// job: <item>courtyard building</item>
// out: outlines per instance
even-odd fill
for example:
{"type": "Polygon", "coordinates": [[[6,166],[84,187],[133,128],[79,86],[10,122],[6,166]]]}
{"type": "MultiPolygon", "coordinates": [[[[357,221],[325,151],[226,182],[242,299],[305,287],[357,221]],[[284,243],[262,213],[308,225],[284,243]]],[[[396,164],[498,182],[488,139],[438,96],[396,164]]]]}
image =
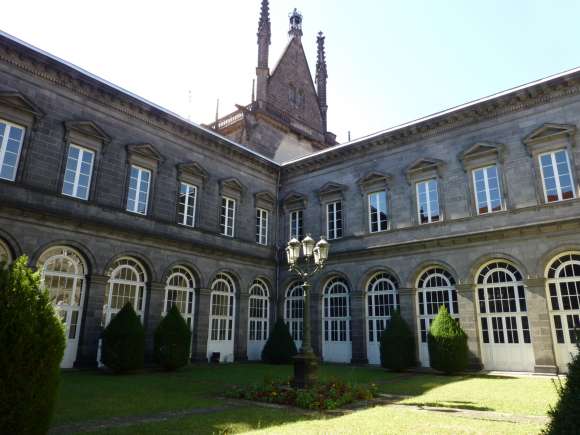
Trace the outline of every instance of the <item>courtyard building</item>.
{"type": "Polygon", "coordinates": [[[318,33],[316,67],[313,79],[302,45],[303,17],[295,10],[290,16],[288,45],[272,72],[269,65],[270,23],[268,1],[262,0],[259,20],[255,99],[205,126],[197,125],[10,35],[0,33],[0,261],[10,262],[22,254],[29,256],[66,327],[67,345],[61,367],[97,366],[100,332],[125,304],[130,302],[145,326],[148,358],[152,355],[153,331],[166,311],[177,305],[192,331],[192,360],[205,360],[218,353],[221,361],[258,360],[275,318],[284,318],[298,347],[303,342],[303,310],[311,312],[314,351],[325,361],[380,364],[379,339],[394,310],[399,309],[416,336],[418,364],[428,367],[427,331],[440,306],[444,305],[467,333],[472,368],[552,373],[565,371],[575,347],[580,320],[580,153],[576,144],[580,113],[580,69],[568,71],[344,144],[327,130],[327,68],[323,35],[318,33]],[[330,262],[314,283],[310,306],[305,306],[302,286],[288,270],[281,251],[288,239],[325,236],[331,243],[330,262]]]}

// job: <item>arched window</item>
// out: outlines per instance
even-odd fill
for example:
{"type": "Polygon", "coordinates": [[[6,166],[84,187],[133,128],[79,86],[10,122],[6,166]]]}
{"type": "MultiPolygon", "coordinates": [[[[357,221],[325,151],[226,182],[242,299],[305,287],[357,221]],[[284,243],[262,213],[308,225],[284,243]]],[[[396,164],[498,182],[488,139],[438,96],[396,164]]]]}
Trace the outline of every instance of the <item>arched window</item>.
{"type": "Polygon", "coordinates": [[[285,316],[285,320],[288,326],[293,339],[298,343],[301,343],[303,339],[303,325],[304,303],[304,291],[301,282],[293,282],[288,288],[286,293],[284,314],[285,316]]]}
{"type": "Polygon", "coordinates": [[[65,327],[65,335],[67,339],[65,352],[61,366],[69,368],[73,366],[76,357],[81,320],[81,316],[84,298],[87,270],[85,262],[79,253],[68,247],[55,247],[47,250],[40,256],[37,266],[41,274],[41,286],[47,290],[57,313],[61,318],[65,327]]]}
{"type": "Polygon", "coordinates": [[[484,344],[531,343],[530,332],[528,318],[526,314],[527,308],[525,290],[521,274],[516,267],[506,261],[495,261],[489,263],[482,268],[477,277],[477,291],[481,324],[482,340],[484,344]]]}
{"type": "Polygon", "coordinates": [[[193,329],[193,316],[195,304],[195,293],[196,283],[193,275],[187,267],[177,266],[172,269],[166,282],[165,293],[165,300],[163,312],[164,316],[174,305],[178,308],[191,330],[193,329]]]}
{"type": "Polygon", "coordinates": [[[383,330],[387,327],[391,317],[392,311],[398,308],[399,304],[398,283],[395,277],[388,273],[384,272],[379,272],[372,276],[366,287],[367,297],[368,342],[380,342],[380,336],[383,330]]]}
{"type": "Polygon", "coordinates": [[[219,273],[212,282],[211,289],[212,289],[211,296],[210,340],[215,341],[229,341],[233,340],[232,331],[233,333],[235,285],[230,275],[223,273],[219,273]]]}
{"type": "Polygon", "coordinates": [[[127,303],[131,304],[138,315],[143,319],[143,312],[145,303],[147,276],[145,269],[140,262],[133,258],[129,257],[121,257],[114,262],[107,272],[109,278],[103,313],[103,324],[107,325],[115,314],[117,314],[127,303]]]}
{"type": "Polygon", "coordinates": [[[249,335],[248,339],[251,341],[263,341],[267,340],[268,334],[268,321],[269,293],[268,288],[264,281],[256,278],[250,288],[249,293],[249,335]]]}
{"type": "Polygon", "coordinates": [[[323,302],[323,318],[324,340],[330,342],[341,342],[350,341],[350,307],[349,288],[347,283],[342,277],[335,277],[328,281],[324,287],[323,302]]]}
{"type": "Polygon", "coordinates": [[[0,239],[0,263],[9,264],[12,262],[12,258],[10,250],[6,244],[0,239]]]}
{"type": "Polygon", "coordinates": [[[547,282],[549,294],[553,326],[557,344],[572,344],[577,343],[580,339],[578,332],[580,329],[580,253],[566,253],[558,257],[550,264],[547,274],[548,281],[547,282]]]}

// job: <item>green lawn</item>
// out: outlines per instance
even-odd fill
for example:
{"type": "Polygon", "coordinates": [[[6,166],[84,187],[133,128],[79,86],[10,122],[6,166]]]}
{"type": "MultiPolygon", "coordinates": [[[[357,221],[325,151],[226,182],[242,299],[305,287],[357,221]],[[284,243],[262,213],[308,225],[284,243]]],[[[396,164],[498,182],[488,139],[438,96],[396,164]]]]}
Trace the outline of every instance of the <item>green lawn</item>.
{"type": "MultiPolygon", "coordinates": [[[[116,376],[94,372],[64,372],[53,426],[92,420],[106,420],[113,417],[146,416],[162,412],[186,410],[194,408],[222,408],[226,403],[221,396],[228,386],[263,382],[265,378],[285,380],[291,376],[291,366],[279,367],[251,363],[212,366],[206,365],[195,365],[176,373],[151,372],[134,375],[116,376]]],[[[209,433],[227,433],[244,432],[265,428],[276,433],[347,433],[351,432],[410,433],[537,433],[541,427],[536,424],[494,422],[461,417],[448,413],[433,413],[410,408],[380,406],[337,417],[291,409],[268,408],[247,404],[208,414],[192,415],[163,421],[106,430],[101,433],[209,433]]],[[[413,396],[398,403],[493,411],[519,415],[545,415],[548,406],[555,402],[556,396],[551,380],[543,378],[502,378],[487,376],[470,376],[402,375],[377,369],[335,365],[322,365],[319,377],[326,379],[336,377],[355,383],[375,383],[380,392],[413,396]]]]}

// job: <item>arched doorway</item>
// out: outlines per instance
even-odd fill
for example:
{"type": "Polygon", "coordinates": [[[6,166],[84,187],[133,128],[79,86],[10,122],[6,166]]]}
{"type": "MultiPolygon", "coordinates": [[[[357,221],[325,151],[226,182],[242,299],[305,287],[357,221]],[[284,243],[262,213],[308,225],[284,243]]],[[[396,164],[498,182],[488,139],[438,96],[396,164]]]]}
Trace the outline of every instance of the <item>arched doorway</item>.
{"type": "Polygon", "coordinates": [[[264,281],[260,279],[255,279],[249,290],[248,323],[248,336],[247,351],[249,360],[260,360],[263,348],[268,338],[269,326],[269,292],[268,287],[264,281]]]}
{"type": "Polygon", "coordinates": [[[580,252],[569,252],[560,255],[551,261],[546,272],[547,284],[547,295],[549,302],[551,323],[552,327],[554,346],[558,368],[565,372],[573,354],[577,352],[576,344],[580,341],[580,290],[580,252]]]}
{"type": "Polygon", "coordinates": [[[185,320],[191,331],[193,332],[195,304],[195,294],[196,282],[194,276],[189,269],[183,266],[175,266],[172,270],[166,282],[163,313],[164,317],[172,307],[176,306],[185,320]]]}
{"type": "Polygon", "coordinates": [[[37,266],[41,276],[41,286],[47,290],[57,313],[61,318],[65,327],[66,347],[60,367],[67,368],[72,368],[76,359],[82,320],[82,312],[85,292],[87,269],[84,259],[77,251],[69,247],[54,247],[47,250],[40,256],[37,266]]]}
{"type": "Polygon", "coordinates": [[[12,261],[12,257],[11,252],[7,245],[4,241],[0,239],[0,263],[2,263],[6,265],[10,264],[12,261]]]}
{"type": "Polygon", "coordinates": [[[514,265],[503,260],[495,260],[484,265],[477,275],[477,287],[478,313],[480,325],[480,339],[484,368],[493,370],[534,371],[534,354],[531,342],[530,328],[527,311],[526,293],[521,273],[514,265]]]}
{"type": "Polygon", "coordinates": [[[305,297],[303,288],[301,282],[293,282],[287,289],[286,294],[284,312],[284,319],[287,325],[298,350],[301,348],[303,339],[303,323],[304,305],[305,297]]]}
{"type": "Polygon", "coordinates": [[[445,306],[451,316],[458,319],[458,304],[454,278],[446,269],[439,267],[430,267],[420,274],[417,284],[417,299],[418,307],[417,326],[419,346],[419,359],[422,367],[430,367],[427,337],[431,324],[437,315],[441,306],[445,306]]]}
{"type": "Polygon", "coordinates": [[[367,358],[370,364],[380,364],[380,335],[390,322],[392,311],[399,307],[398,281],[390,274],[386,272],[378,272],[371,277],[366,286],[366,302],[367,324],[367,358]]]}
{"type": "Polygon", "coordinates": [[[328,281],[324,287],[322,305],[322,319],[323,339],[322,354],[324,361],[349,363],[352,358],[351,329],[350,300],[350,290],[347,282],[342,277],[334,277],[328,281]]]}
{"type": "Polygon", "coordinates": [[[143,322],[144,316],[144,310],[146,295],[147,275],[144,267],[139,261],[131,257],[121,257],[114,262],[107,272],[109,279],[105,299],[105,304],[103,310],[103,326],[106,326],[117,313],[128,303],[132,305],[135,311],[143,322]]]}
{"type": "Polygon", "coordinates": [[[234,362],[234,332],[235,310],[235,299],[236,287],[233,279],[228,273],[218,273],[211,284],[211,297],[207,354],[208,360],[215,353],[219,353],[221,362],[234,362]]]}

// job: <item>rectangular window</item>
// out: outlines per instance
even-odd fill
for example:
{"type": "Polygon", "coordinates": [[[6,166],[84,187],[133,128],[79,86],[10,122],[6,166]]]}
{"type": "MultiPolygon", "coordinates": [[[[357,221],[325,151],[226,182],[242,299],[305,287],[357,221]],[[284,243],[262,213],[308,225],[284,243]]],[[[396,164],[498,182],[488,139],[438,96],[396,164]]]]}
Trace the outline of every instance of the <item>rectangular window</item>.
{"type": "Polygon", "coordinates": [[[197,187],[183,182],[180,182],[180,188],[178,206],[178,222],[179,224],[192,227],[195,226],[195,213],[196,207],[197,187]]]}
{"type": "Polygon", "coordinates": [[[227,197],[222,197],[221,213],[220,220],[220,226],[221,234],[225,235],[229,237],[233,237],[234,235],[235,203],[235,200],[227,197]]]}
{"type": "Polygon", "coordinates": [[[338,201],[327,204],[327,237],[329,240],[341,238],[343,234],[342,204],[342,201],[338,201]]]}
{"type": "Polygon", "coordinates": [[[574,198],[575,195],[567,150],[560,150],[543,154],[539,156],[545,196],[546,202],[555,202],[574,198]]]}
{"type": "Polygon", "coordinates": [[[260,208],[256,208],[256,243],[263,245],[267,245],[268,241],[267,239],[268,227],[269,212],[266,210],[260,208]]]}
{"type": "Polygon", "coordinates": [[[84,148],[71,144],[69,148],[64,177],[62,193],[65,195],[75,197],[80,199],[87,200],[89,196],[90,185],[94,159],[94,152],[84,148]]]}
{"type": "Polygon", "coordinates": [[[378,232],[388,230],[388,216],[387,195],[386,191],[381,191],[379,192],[375,192],[368,194],[369,216],[369,232],[378,232]]]}
{"type": "Polygon", "coordinates": [[[438,195],[438,185],[437,180],[428,180],[416,184],[417,203],[417,207],[419,222],[421,224],[436,222],[440,220],[440,215],[438,195]]]}
{"type": "Polygon", "coordinates": [[[149,170],[136,166],[132,165],[131,170],[127,206],[127,210],[134,213],[147,214],[147,209],[151,177],[151,173],[149,170]]]}
{"type": "Polygon", "coordinates": [[[10,123],[6,121],[0,120],[0,178],[5,180],[14,181],[15,179],[25,131],[23,127],[10,123]]]}
{"type": "Polygon", "coordinates": [[[289,222],[290,228],[289,235],[289,239],[295,238],[299,239],[299,240],[303,238],[303,210],[297,210],[291,212],[289,216],[289,222]]]}
{"type": "Polygon", "coordinates": [[[484,214],[502,210],[502,202],[500,185],[497,166],[496,165],[477,169],[473,171],[473,177],[477,210],[477,214],[484,214]]]}

